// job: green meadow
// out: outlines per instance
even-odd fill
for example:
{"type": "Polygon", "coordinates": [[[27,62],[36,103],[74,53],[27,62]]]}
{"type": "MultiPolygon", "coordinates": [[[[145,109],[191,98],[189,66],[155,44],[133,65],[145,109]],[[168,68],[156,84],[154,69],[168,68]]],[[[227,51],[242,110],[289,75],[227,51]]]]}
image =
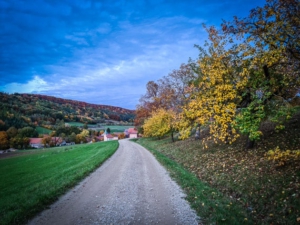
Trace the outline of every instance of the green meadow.
{"type": "Polygon", "coordinates": [[[22,224],[52,203],[61,195],[75,185],[86,176],[97,168],[117,150],[118,146],[118,141],[112,141],[110,142],[101,142],[92,144],[88,144],[31,151],[27,154],[0,159],[0,224],[22,224]]]}

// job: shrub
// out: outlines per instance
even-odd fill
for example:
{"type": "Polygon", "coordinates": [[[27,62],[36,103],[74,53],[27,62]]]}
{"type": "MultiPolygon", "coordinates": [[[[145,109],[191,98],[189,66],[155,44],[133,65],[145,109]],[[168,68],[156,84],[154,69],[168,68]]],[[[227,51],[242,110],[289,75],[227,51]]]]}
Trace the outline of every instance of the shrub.
{"type": "Polygon", "coordinates": [[[271,160],[277,164],[278,166],[282,166],[292,161],[296,160],[300,160],[300,150],[292,150],[294,151],[289,150],[283,151],[278,148],[280,147],[277,147],[273,150],[271,150],[267,152],[265,156],[266,156],[268,160],[271,160]]]}

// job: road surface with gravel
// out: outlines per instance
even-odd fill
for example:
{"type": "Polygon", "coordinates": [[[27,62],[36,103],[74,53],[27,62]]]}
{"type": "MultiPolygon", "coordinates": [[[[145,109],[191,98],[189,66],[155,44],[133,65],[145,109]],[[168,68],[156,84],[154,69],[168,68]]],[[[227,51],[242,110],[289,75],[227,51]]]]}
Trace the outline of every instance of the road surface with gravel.
{"type": "Polygon", "coordinates": [[[155,158],[149,151],[137,144],[128,140],[121,140],[119,148],[113,156],[105,162],[102,166],[63,196],[54,204],[31,220],[28,224],[41,224],[45,225],[62,224],[135,224],[185,224],[189,225],[198,224],[198,219],[196,215],[184,198],[185,195],[176,183],[172,181],[166,170],[159,164],[155,158]]]}

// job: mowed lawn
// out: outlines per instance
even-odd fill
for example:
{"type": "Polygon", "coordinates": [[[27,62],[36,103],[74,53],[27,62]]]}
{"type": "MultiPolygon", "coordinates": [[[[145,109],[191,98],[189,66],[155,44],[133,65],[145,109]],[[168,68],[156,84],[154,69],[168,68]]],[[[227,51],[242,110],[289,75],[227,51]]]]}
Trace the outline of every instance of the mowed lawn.
{"type": "Polygon", "coordinates": [[[85,123],[77,122],[67,122],[67,124],[69,124],[71,126],[83,126],[84,124],[85,123]]]}
{"type": "Polygon", "coordinates": [[[107,125],[109,126],[105,126],[104,125],[105,129],[110,128],[111,132],[124,132],[125,130],[126,129],[135,127],[133,126],[129,126],[125,125],[127,126],[113,125],[107,125]]]}
{"type": "Polygon", "coordinates": [[[29,154],[8,158],[0,159],[0,224],[20,224],[24,223],[30,218],[53,202],[62,194],[81,180],[87,175],[98,167],[118,149],[118,141],[96,143],[63,147],[41,150],[37,150],[33,153],[31,150],[29,154]]]}
{"type": "MultiPolygon", "coordinates": [[[[108,128],[110,128],[111,132],[124,132],[125,130],[126,129],[135,127],[132,125],[133,126],[125,125],[104,125],[101,127],[97,128],[98,131],[103,130],[103,131],[107,129],[108,128]]],[[[84,124],[79,122],[69,122],[67,123],[71,126],[84,126],[84,124]]]]}

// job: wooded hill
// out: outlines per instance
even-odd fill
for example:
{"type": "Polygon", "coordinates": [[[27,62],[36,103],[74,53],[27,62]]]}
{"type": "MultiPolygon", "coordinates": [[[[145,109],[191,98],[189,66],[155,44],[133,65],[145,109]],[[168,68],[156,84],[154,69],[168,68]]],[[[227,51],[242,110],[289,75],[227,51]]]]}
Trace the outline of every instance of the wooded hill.
{"type": "Polygon", "coordinates": [[[33,94],[8,94],[0,92],[0,130],[6,130],[10,127],[21,128],[27,126],[42,126],[51,128],[51,126],[55,124],[57,120],[64,120],[64,122],[80,122],[93,124],[103,122],[108,119],[127,122],[132,122],[135,116],[135,111],[113,106],[92,104],[84,102],[64,99],[50,96],[33,94]]]}

